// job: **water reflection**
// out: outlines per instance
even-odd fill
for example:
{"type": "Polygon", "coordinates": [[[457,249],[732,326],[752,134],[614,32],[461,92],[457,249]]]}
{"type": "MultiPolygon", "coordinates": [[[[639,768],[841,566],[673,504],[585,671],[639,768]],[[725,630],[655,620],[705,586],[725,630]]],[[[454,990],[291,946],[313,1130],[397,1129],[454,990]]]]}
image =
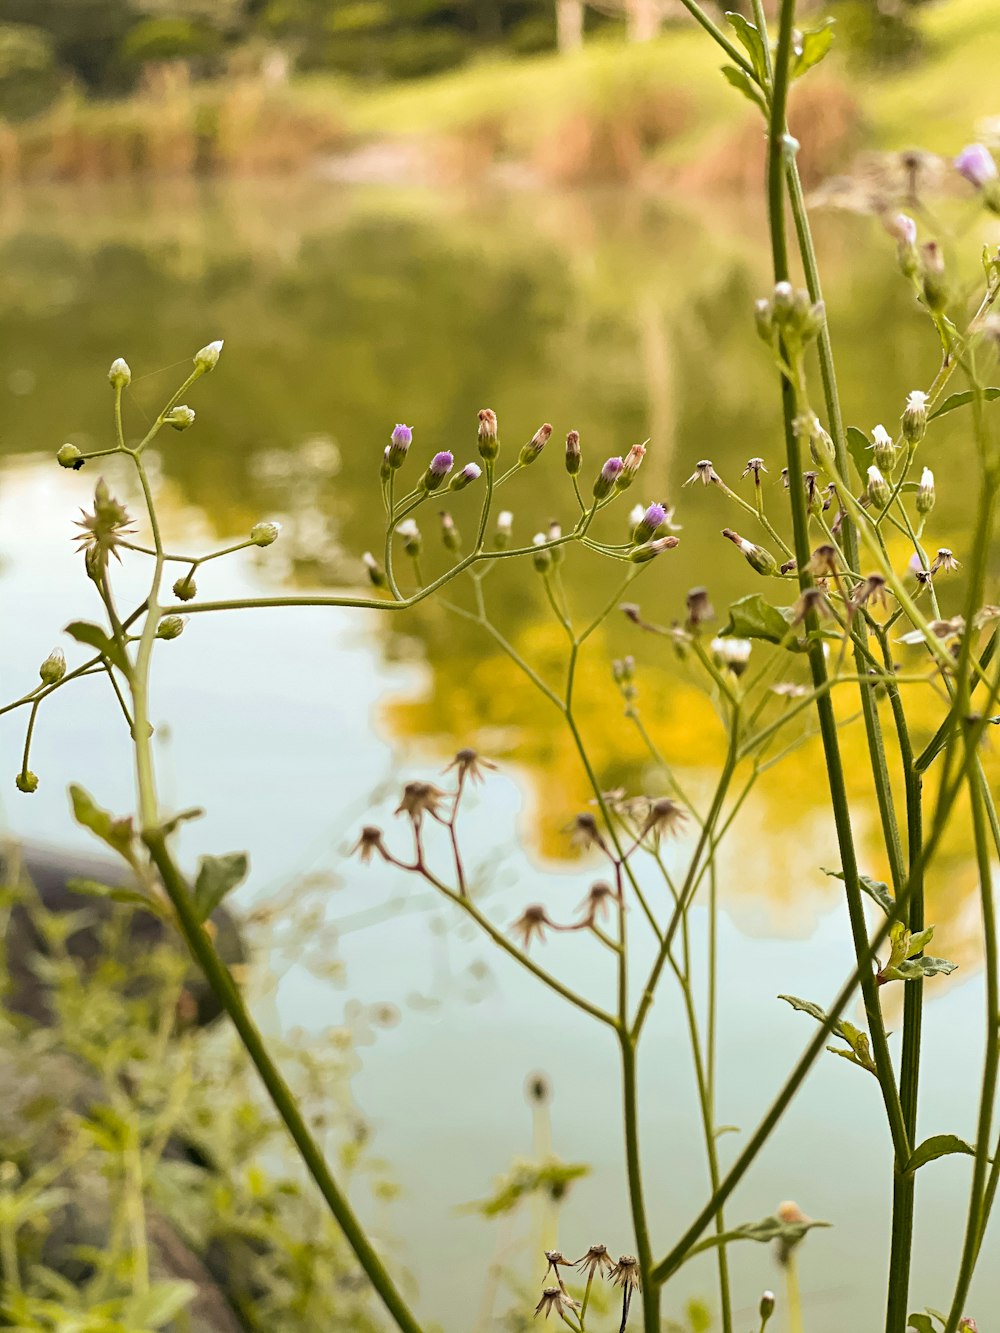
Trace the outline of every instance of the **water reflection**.
{"type": "MultiPolygon", "coordinates": [[[[545,419],[557,429],[548,453],[508,499],[520,538],[576,512],[555,442],[571,426],[582,431],[586,473],[642,438],[652,441],[635,498],[678,503],[683,541],[629,592],[654,621],[680,618],[687,588],[707,583],[719,608],[754,579],[718,531],[735,517],[719,493],[680,485],[704,456],[735,486],[748,456],[768,460],[767,506],[783,514],[778,419],[764,351],[750,333],[750,302],[767,285],[760,219],[728,207],[694,213],[664,202],[536,197],[508,200],[335,193],[304,185],[12,196],[0,214],[1,513],[4,617],[30,628],[0,645],[5,694],[31,675],[83,583],[63,538],[90,477],[59,472],[47,458],[62,442],[105,443],[109,425],[103,367],[124,352],[136,373],[128,405],[136,432],[183,373],[179,359],[213,336],[227,337],[224,362],[197,396],[198,427],[164,442],[159,458],[170,541],[201,544],[242,534],[261,516],[284,518],[287,536],[266,557],[199,573],[202,596],[225,596],[282,583],[343,585],[361,581],[360,553],[380,542],[376,466],[394,421],[413,423],[415,461],[441,447],[474,458],[476,409],[491,404],[511,452],[545,419]]],[[[435,771],[454,748],[471,743],[504,760],[506,774],[470,822],[481,860],[492,864],[497,920],[512,916],[544,874],[560,903],[576,903],[592,868],[570,861],[561,829],[590,796],[576,753],[549,705],[479,631],[432,603],[397,621],[293,612],[198,621],[160,671],[161,708],[177,721],[165,768],[179,802],[209,805],[205,850],[241,843],[253,828],[258,895],[295,873],[332,864],[389,770],[435,771]],[[528,844],[525,857],[510,853],[515,828],[528,844]]],[[[363,881],[352,867],[333,912],[355,923],[339,937],[349,984],[362,1003],[398,1003],[412,1020],[384,1034],[358,1085],[408,1195],[397,1224],[433,1312],[468,1333],[451,1302],[478,1291],[493,1241],[450,1212],[528,1144],[518,1120],[521,1077],[530,1064],[553,1069],[558,1087],[557,1148],[598,1168],[578,1197],[586,1216],[625,1231],[617,1145],[594,1131],[615,1118],[610,1053],[583,1047],[583,1030],[436,913],[397,911],[402,886],[380,871],[363,881]],[[441,1245],[453,1245],[468,1264],[450,1288],[440,1271],[441,1245]],[[444,1032],[429,1022],[442,996],[468,1000],[444,1032]],[[365,912],[389,918],[376,932],[354,928],[365,912]],[[458,1113],[466,1130],[459,1145],[446,1130],[458,1113]],[[455,1194],[426,1202],[445,1176],[455,1194]]],[[[749,1125],[805,1036],[791,1019],[760,1049],[774,1022],[772,984],[821,999],[840,981],[846,957],[838,891],[816,868],[837,866],[816,745],[807,741],[759,780],[722,855],[725,975],[743,1001],[722,1038],[724,1115],[749,1125]]],[[[882,1215],[865,1195],[880,1145],[854,1143],[846,1126],[876,1123],[876,1111],[847,1072],[825,1068],[738,1204],[748,1217],[774,1207],[769,1189],[824,1198],[840,1228],[813,1274],[815,1333],[831,1333],[847,1317],[875,1319],[875,1272],[853,1293],[823,1277],[851,1264],[857,1233],[873,1238],[882,1215]],[[810,1143],[821,1138],[857,1165],[857,1187],[834,1169],[818,1181],[810,1143]]],[[[704,795],[723,747],[719,724],[695,674],[665,644],[615,616],[587,647],[578,682],[579,715],[605,785],[661,791],[663,779],[610,680],[609,658],[634,653],[643,721],[687,786],[704,795]]],[[[820,219],[848,419],[866,427],[898,414],[908,390],[932,377],[938,351],[909,308],[884,238],[864,219],[820,219]]],[[[67,830],[59,790],[88,771],[106,804],[128,804],[128,757],[111,708],[62,712],[38,740],[50,777],[29,811],[3,797],[14,825],[57,837],[67,830]]],[[[935,983],[928,1038],[947,1056],[955,1028],[975,1021],[978,957],[973,867],[955,821],[937,859],[928,913],[959,973],[935,983]]],[[[704,1188],[685,1148],[691,1130],[672,1069],[687,1067],[664,1008],[654,1039],[667,1057],[649,1073],[650,1136],[664,1143],[656,1222],[669,1235],[704,1188]]],[[[564,643],[530,571],[499,568],[486,583],[491,608],[506,637],[544,676],[559,678],[564,643]]],[[[844,729],[845,757],[867,873],[883,878],[860,723],[844,729]]],[[[284,979],[280,1015],[317,1026],[352,1015],[302,967],[284,979]]],[[[620,571],[577,552],[564,566],[569,596],[581,624],[613,595],[620,571]]],[[[961,488],[946,485],[934,514],[935,539],[962,552],[961,488]]],[[[952,418],[932,447],[958,471],[970,445],[952,418]]],[[[927,1119],[954,1130],[947,1078],[927,1092],[927,1119]]],[[[920,741],[932,733],[940,704],[923,688],[913,696],[920,741]]],[[[951,1270],[929,1234],[922,1238],[928,1283],[951,1270]]],[[[445,567],[432,521],[425,521],[428,574],[445,567]]],[[[961,1216],[954,1174],[939,1196],[949,1226],[961,1216]]],[[[452,507],[468,535],[477,497],[469,490],[452,507]]],[[[737,1271],[757,1284],[761,1264],[742,1256],[737,1271]]],[[[592,962],[566,953],[568,972],[587,976],[592,962]]],[[[624,513],[606,520],[611,539],[624,536],[624,513]]],[[[18,743],[6,726],[4,755],[18,743]]]]}

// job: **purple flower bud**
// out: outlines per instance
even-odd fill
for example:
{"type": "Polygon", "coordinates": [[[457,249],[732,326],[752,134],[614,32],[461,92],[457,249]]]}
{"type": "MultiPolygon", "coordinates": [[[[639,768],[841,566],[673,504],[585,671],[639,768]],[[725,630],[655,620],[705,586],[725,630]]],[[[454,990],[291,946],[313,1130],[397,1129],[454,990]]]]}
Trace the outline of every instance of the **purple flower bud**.
{"type": "Polygon", "coordinates": [[[884,225],[888,233],[901,245],[909,247],[915,246],[917,237],[917,225],[913,218],[905,214],[893,214],[885,220],[884,225]]]}
{"type": "Polygon", "coordinates": [[[609,458],[604,464],[598,477],[594,484],[594,497],[599,500],[607,497],[610,493],[624,468],[624,460],[618,456],[609,458]]]}
{"type": "Polygon", "coordinates": [[[456,491],[461,490],[478,479],[482,474],[482,469],[474,463],[468,463],[451,479],[449,490],[456,491]]]}
{"type": "Polygon", "coordinates": [[[392,433],[387,456],[390,468],[397,469],[404,463],[408,450],[412,442],[412,429],[402,423],[396,425],[392,433]]]}
{"type": "Polygon", "coordinates": [[[997,166],[990,152],[984,145],[977,143],[966,147],[954,161],[954,165],[960,174],[976,188],[980,189],[998,177],[997,166]]]}
{"type": "Polygon", "coordinates": [[[421,481],[422,487],[428,491],[436,490],[453,467],[454,461],[453,453],[446,451],[441,451],[434,455],[421,481]]]}
{"type": "Polygon", "coordinates": [[[635,526],[633,534],[633,541],[638,544],[647,541],[654,536],[656,532],[667,520],[667,512],[664,506],[658,503],[652,503],[641,516],[635,526]]]}

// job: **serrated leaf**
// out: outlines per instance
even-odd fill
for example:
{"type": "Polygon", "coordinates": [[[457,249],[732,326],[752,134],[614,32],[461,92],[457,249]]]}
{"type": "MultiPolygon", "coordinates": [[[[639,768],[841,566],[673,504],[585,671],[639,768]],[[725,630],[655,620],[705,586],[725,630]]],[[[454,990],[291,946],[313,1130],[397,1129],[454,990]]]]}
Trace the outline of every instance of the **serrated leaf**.
{"type": "Polygon", "coordinates": [[[959,1154],[975,1156],[976,1150],[974,1146],[952,1134],[941,1134],[930,1137],[919,1144],[908,1160],[904,1169],[908,1173],[912,1173],[927,1163],[946,1155],[959,1154]]]}
{"type": "Polygon", "coordinates": [[[799,78],[823,59],[829,51],[834,39],[833,18],[827,18],[818,27],[801,32],[801,47],[798,51],[791,73],[792,80],[799,78]]]}
{"type": "Polygon", "coordinates": [[[722,74],[730,84],[755,104],[765,117],[767,113],[767,107],[761,91],[745,71],[736,66],[726,65],[721,68],[722,74]]]}
{"type": "Polygon", "coordinates": [[[139,908],[162,918],[164,914],[161,905],[142,892],[119,886],[109,886],[98,881],[80,878],[75,878],[67,881],[66,887],[70,892],[89,897],[102,899],[139,908]]]}
{"type": "Polygon", "coordinates": [[[131,817],[116,818],[98,806],[83,788],[74,784],[69,789],[75,820],[88,829],[131,864],[134,833],[131,817]]]}
{"type": "Polygon", "coordinates": [[[867,470],[870,463],[871,442],[866,434],[857,427],[849,426],[846,431],[846,441],[847,449],[861,482],[867,485],[867,470]]]}
{"type": "Polygon", "coordinates": [[[98,625],[91,622],[75,621],[65,627],[65,633],[78,642],[95,649],[110,662],[124,672],[128,672],[129,664],[122,647],[98,625]]]}
{"type": "Polygon", "coordinates": [[[726,20],[749,55],[759,83],[763,85],[766,78],[766,50],[765,45],[766,35],[762,35],[759,29],[740,13],[727,11],[725,15],[726,20]]]}
{"type": "Polygon", "coordinates": [[[193,903],[200,920],[207,920],[227,895],[246,878],[249,866],[247,853],[240,852],[217,856],[205,855],[200,860],[198,873],[194,888],[193,903]]]}
{"type": "MultiPolygon", "coordinates": [[[[927,420],[932,421],[948,413],[971,403],[977,395],[971,390],[966,390],[949,395],[929,416],[927,420]]],[[[992,401],[1000,397],[1000,387],[989,387],[982,390],[982,397],[988,401],[992,401]]]]}
{"type": "MultiPolygon", "coordinates": [[[[859,882],[861,889],[877,903],[888,916],[895,908],[895,900],[887,885],[866,875],[859,875],[859,882]]],[[[843,871],[838,871],[822,868],[825,875],[844,881],[843,871]]]]}
{"type": "Polygon", "coordinates": [[[790,649],[799,649],[800,645],[789,635],[790,623],[793,614],[791,608],[778,608],[767,602],[761,594],[751,594],[734,602],[729,608],[729,622],[720,632],[720,637],[730,637],[758,639],[777,644],[783,644],[790,649]]]}

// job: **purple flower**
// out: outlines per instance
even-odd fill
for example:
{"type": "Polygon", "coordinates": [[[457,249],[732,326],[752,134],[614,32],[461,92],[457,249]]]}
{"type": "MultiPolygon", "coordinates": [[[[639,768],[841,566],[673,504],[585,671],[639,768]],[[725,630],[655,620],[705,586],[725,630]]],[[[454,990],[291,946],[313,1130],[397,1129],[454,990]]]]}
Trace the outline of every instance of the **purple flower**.
{"type": "Polygon", "coordinates": [[[661,505],[657,503],[653,503],[648,508],[645,513],[643,520],[644,525],[650,528],[653,532],[665,522],[667,517],[666,509],[661,505]]]}
{"type": "Polygon", "coordinates": [[[429,466],[429,470],[438,477],[444,477],[452,469],[454,461],[453,454],[448,451],[442,451],[434,455],[429,466]]]}
{"type": "Polygon", "coordinates": [[[401,467],[405,461],[412,439],[412,429],[404,424],[397,424],[392,433],[390,445],[386,448],[386,459],[390,469],[395,470],[401,467]]]}
{"type": "Polygon", "coordinates": [[[412,441],[412,428],[400,423],[396,425],[392,433],[391,440],[393,445],[403,449],[408,449],[412,441]]]}
{"type": "Polygon", "coordinates": [[[967,146],[954,161],[954,165],[960,174],[976,188],[980,189],[997,178],[998,172],[996,164],[989,150],[984,145],[976,143],[967,146]]]}
{"type": "Polygon", "coordinates": [[[624,460],[619,456],[609,458],[602,467],[601,474],[602,478],[607,482],[614,482],[621,473],[624,467],[624,460]]]}
{"type": "Polygon", "coordinates": [[[481,469],[476,463],[468,463],[452,478],[449,489],[453,491],[461,490],[478,479],[483,474],[481,469]]]}
{"type": "Polygon", "coordinates": [[[912,247],[916,244],[917,234],[917,226],[913,218],[900,212],[888,218],[885,222],[886,229],[893,238],[902,245],[912,247]]]}

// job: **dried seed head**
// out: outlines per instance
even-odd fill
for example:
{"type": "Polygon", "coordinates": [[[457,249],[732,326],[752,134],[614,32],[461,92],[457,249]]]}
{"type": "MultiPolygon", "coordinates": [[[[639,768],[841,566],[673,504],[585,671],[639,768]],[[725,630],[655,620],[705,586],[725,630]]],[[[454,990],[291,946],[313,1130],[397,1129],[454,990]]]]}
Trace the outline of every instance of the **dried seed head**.
{"type": "Polygon", "coordinates": [[[610,1278],[613,1284],[622,1286],[627,1291],[640,1288],[640,1270],[637,1258],[631,1255],[622,1255],[610,1271],[610,1278]]]}
{"type": "Polygon", "coordinates": [[[92,513],[81,510],[82,518],[75,523],[83,531],[76,537],[77,549],[84,551],[92,577],[100,577],[106,569],[109,556],[113,554],[120,560],[118,549],[124,539],[133,533],[130,516],[124,506],[112,497],[105,482],[102,478],[96,485],[94,497],[94,508],[92,513]]]}
{"type": "Polygon", "coordinates": [[[957,571],[960,567],[960,563],[954,556],[951,550],[947,548],[939,548],[936,556],[930,567],[931,573],[935,573],[939,570],[943,570],[947,572],[952,572],[957,571]]]}
{"type": "Polygon", "coordinates": [[[451,763],[444,769],[446,773],[452,770],[457,770],[458,778],[460,784],[467,780],[480,783],[485,781],[485,771],[496,771],[497,765],[491,761],[486,759],[471,748],[463,748],[457,752],[451,763]]]}
{"type": "Polygon", "coordinates": [[[424,814],[429,814],[433,817],[438,817],[442,803],[447,799],[447,794],[433,784],[423,781],[412,781],[405,784],[400,802],[394,813],[407,815],[416,826],[422,822],[424,814]]]}
{"type": "Polygon", "coordinates": [[[688,817],[682,806],[670,798],[663,797],[652,800],[649,804],[648,810],[640,831],[640,836],[644,837],[651,833],[658,839],[662,836],[679,835],[688,817]]]}
{"type": "Polygon", "coordinates": [[[760,487],[760,474],[768,471],[762,458],[758,457],[753,457],[747,461],[746,467],[741,475],[741,480],[752,474],[754,479],[754,484],[760,487]]]}
{"type": "Polygon", "coordinates": [[[714,638],[710,646],[716,665],[731,672],[738,679],[746,670],[752,650],[752,642],[748,639],[727,636],[714,638]]]}
{"type": "Polygon", "coordinates": [[[560,1286],[553,1286],[544,1289],[540,1300],[534,1311],[536,1318],[539,1313],[544,1313],[546,1320],[554,1310],[559,1316],[565,1311],[575,1311],[581,1309],[581,1304],[567,1295],[560,1286]]]}
{"type": "Polygon", "coordinates": [[[376,854],[384,860],[390,859],[388,850],[385,845],[382,830],[375,826],[365,826],[362,830],[356,843],[351,851],[351,855],[358,855],[363,864],[369,864],[376,854]]]}
{"type": "Polygon", "coordinates": [[[823,544],[814,550],[806,567],[809,573],[816,577],[827,577],[836,574],[836,563],[837,555],[835,547],[829,544],[823,544]]]}
{"type": "Polygon", "coordinates": [[[704,485],[715,484],[721,484],[721,477],[716,473],[712,461],[707,459],[697,462],[694,473],[683,483],[684,487],[700,480],[704,485]]]}
{"type": "Polygon", "coordinates": [[[533,904],[525,908],[521,916],[510,926],[510,933],[519,939],[523,948],[528,949],[533,940],[537,939],[540,944],[544,942],[546,930],[557,928],[548,916],[545,907],[540,904],[533,904]]]}
{"type": "Polygon", "coordinates": [[[867,604],[880,605],[884,608],[887,604],[886,595],[886,580],[881,574],[873,573],[859,583],[854,589],[851,596],[851,602],[856,608],[867,604]]]}
{"type": "Polygon", "coordinates": [[[616,893],[609,884],[603,881],[597,881],[590,888],[586,897],[578,909],[582,913],[581,926],[588,927],[595,924],[598,920],[602,920],[610,914],[612,905],[616,900],[616,893]]]}
{"type": "Polygon", "coordinates": [[[576,1261],[574,1266],[589,1279],[596,1275],[603,1277],[611,1272],[615,1266],[605,1244],[595,1244],[590,1246],[587,1252],[576,1261]]]}
{"type": "Polygon", "coordinates": [[[596,846],[607,853],[607,846],[593,813],[584,812],[576,815],[564,831],[570,835],[571,844],[576,850],[585,851],[596,846]]]}
{"type": "Polygon", "coordinates": [[[707,589],[703,587],[697,587],[688,591],[686,599],[687,619],[688,628],[695,629],[704,623],[714,618],[715,613],[710,601],[707,589]]]}

